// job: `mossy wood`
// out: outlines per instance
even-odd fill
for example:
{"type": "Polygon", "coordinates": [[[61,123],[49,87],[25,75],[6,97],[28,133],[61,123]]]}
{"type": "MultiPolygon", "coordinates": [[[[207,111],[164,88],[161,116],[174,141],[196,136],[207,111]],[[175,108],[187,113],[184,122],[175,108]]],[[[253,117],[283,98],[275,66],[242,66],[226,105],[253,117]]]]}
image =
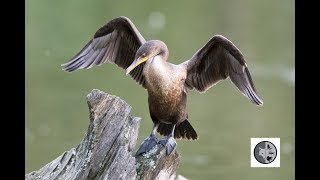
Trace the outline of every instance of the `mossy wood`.
{"type": "Polygon", "coordinates": [[[67,179],[71,180],[76,179],[127,179],[141,179],[145,180],[150,179],[175,179],[180,160],[180,155],[176,152],[167,157],[165,150],[162,145],[157,145],[148,153],[135,157],[134,156],[140,122],[140,118],[131,116],[131,108],[126,102],[115,96],[107,94],[99,90],[94,89],[91,93],[87,95],[87,102],[89,107],[90,117],[90,123],[86,134],[83,140],[77,147],[65,152],[54,160],[38,170],[25,175],[26,180],[44,179],[46,180],[67,179]]]}

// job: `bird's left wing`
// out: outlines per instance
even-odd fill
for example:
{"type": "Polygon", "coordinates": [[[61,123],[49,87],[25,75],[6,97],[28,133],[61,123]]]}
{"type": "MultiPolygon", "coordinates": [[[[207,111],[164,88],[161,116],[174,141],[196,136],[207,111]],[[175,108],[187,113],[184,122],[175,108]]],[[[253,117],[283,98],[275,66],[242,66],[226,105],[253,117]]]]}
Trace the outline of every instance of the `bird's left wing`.
{"type": "Polygon", "coordinates": [[[191,59],[181,64],[187,67],[187,76],[185,84],[189,89],[195,89],[201,92],[205,91],[220,81],[229,77],[232,81],[242,93],[244,95],[257,105],[262,105],[263,103],[261,99],[257,94],[257,93],[250,74],[242,54],[234,44],[230,41],[224,37],[220,35],[216,35],[211,38],[207,44],[196,52],[191,59]]]}
{"type": "MultiPolygon", "coordinates": [[[[126,17],[121,16],[110,21],[105,25],[98,30],[94,35],[93,39],[90,40],[83,49],[66,63],[61,65],[64,66],[63,70],[70,72],[80,69],[88,69],[95,65],[101,65],[107,61],[117,64],[120,68],[127,69],[134,60],[135,54],[138,49],[145,41],[145,40],[140,33],[133,23],[126,17]]],[[[142,73],[143,67],[145,63],[143,63],[130,72],[131,77],[144,87],[145,87],[145,80],[142,73]]]]}

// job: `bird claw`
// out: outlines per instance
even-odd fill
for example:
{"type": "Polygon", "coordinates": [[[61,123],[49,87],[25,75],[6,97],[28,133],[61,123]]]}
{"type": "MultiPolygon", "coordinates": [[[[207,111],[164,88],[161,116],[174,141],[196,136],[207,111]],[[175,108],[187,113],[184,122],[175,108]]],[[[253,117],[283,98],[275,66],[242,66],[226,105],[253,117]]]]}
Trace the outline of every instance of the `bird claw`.
{"type": "Polygon", "coordinates": [[[166,149],[166,151],[167,155],[171,155],[172,153],[176,148],[177,144],[174,138],[170,136],[171,137],[164,138],[159,141],[159,144],[163,145],[166,149]]]}
{"type": "Polygon", "coordinates": [[[146,138],[140,146],[136,153],[135,152],[135,156],[137,156],[143,153],[145,153],[149,151],[157,144],[158,144],[158,140],[156,136],[154,135],[150,135],[150,136],[146,138]]]}

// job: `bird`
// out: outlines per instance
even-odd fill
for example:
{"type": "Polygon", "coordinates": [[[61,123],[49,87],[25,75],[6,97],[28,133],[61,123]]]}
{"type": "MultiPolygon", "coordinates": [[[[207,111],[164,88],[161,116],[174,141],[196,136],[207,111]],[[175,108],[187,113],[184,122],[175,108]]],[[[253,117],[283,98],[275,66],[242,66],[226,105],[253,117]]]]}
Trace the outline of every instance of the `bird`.
{"type": "Polygon", "coordinates": [[[73,57],[68,61],[61,65],[63,70],[67,72],[71,72],[81,69],[88,69],[96,65],[100,66],[106,62],[115,64],[126,71],[125,74],[130,76],[148,92],[148,103],[150,116],[153,123],[153,127],[149,136],[142,142],[134,156],[138,156],[149,151],[158,144],[163,145],[167,155],[171,155],[177,148],[177,144],[176,139],[183,139],[194,140],[198,139],[198,135],[190,123],[186,109],[188,91],[193,90],[203,93],[221,81],[229,78],[238,90],[253,103],[258,106],[263,106],[263,101],[257,92],[244,57],[240,50],[229,40],[225,37],[219,34],[212,36],[206,44],[193,54],[191,58],[179,64],[173,64],[168,62],[169,52],[167,45],[161,40],[145,40],[137,28],[130,19],[124,16],[120,16],[109,21],[97,30],[91,40],[73,57]],[[161,139],[157,139],[156,132],[163,136],[161,139]]]}

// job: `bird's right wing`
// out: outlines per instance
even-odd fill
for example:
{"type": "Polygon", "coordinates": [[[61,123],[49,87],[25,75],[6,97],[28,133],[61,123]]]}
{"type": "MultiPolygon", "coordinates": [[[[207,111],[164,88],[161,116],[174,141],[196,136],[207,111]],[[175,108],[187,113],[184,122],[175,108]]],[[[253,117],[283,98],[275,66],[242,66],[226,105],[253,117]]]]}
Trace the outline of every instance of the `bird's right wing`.
{"type": "MultiPolygon", "coordinates": [[[[86,45],[83,49],[66,63],[61,65],[64,66],[63,70],[70,72],[80,69],[88,69],[95,65],[101,65],[107,61],[117,64],[121,68],[125,69],[131,65],[134,60],[136,52],[141,45],[146,42],[138,30],[129,18],[121,16],[110,21],[96,32],[93,38],[86,45]]],[[[130,72],[131,77],[144,87],[145,87],[145,79],[142,73],[143,67],[145,63],[143,63],[130,72]]]]}

